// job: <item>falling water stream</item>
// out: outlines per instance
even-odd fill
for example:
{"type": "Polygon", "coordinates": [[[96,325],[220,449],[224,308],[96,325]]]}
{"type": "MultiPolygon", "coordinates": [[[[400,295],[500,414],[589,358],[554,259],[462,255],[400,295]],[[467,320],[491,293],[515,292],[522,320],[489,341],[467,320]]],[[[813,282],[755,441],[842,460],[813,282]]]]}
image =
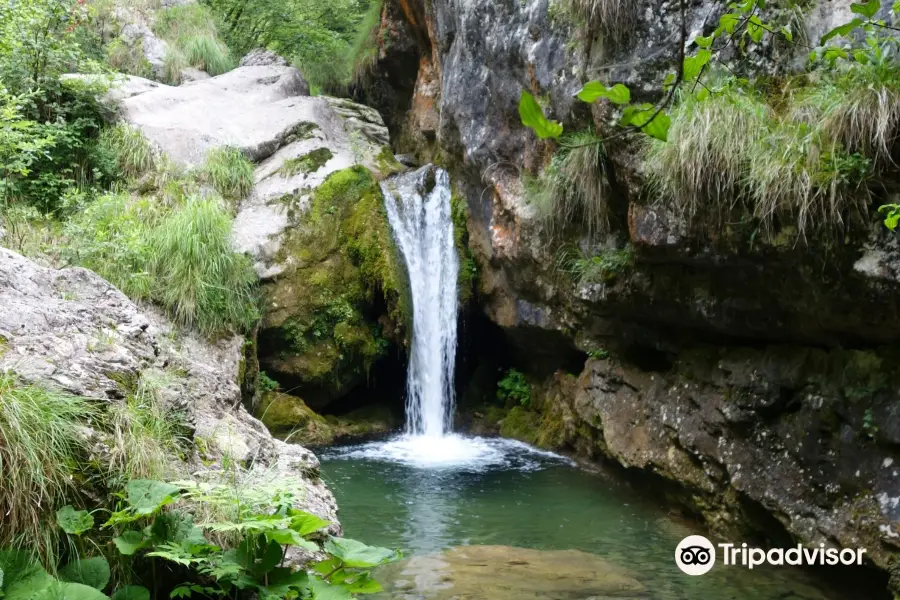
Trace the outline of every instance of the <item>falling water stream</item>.
{"type": "Polygon", "coordinates": [[[374,597],[395,600],[579,600],[615,599],[689,600],[847,600],[861,597],[855,592],[840,592],[797,569],[731,569],[718,567],[703,577],[687,577],[676,568],[673,551],[683,536],[703,532],[670,516],[664,503],[643,496],[619,481],[580,469],[569,459],[510,440],[464,436],[452,433],[457,314],[457,261],[451,216],[449,176],[445,171],[430,166],[392,178],[382,184],[388,218],[408,270],[413,318],[406,398],[407,424],[404,434],[386,440],[328,449],[322,454],[322,474],[341,505],[341,520],[346,534],[372,543],[402,549],[409,558],[376,573],[386,590],[374,597]]]}

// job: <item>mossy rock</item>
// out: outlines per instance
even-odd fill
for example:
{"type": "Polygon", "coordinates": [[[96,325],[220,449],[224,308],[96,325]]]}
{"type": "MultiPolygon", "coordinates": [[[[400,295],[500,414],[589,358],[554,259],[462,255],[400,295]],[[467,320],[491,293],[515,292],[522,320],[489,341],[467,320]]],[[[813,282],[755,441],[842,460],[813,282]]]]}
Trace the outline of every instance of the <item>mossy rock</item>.
{"type": "Polygon", "coordinates": [[[343,416],[322,416],[313,411],[301,398],[280,392],[267,392],[262,399],[258,416],[274,435],[290,442],[306,445],[325,445],[334,443],[337,439],[347,439],[363,437],[390,432],[397,424],[389,409],[378,405],[362,408],[343,416]]]}
{"type": "Polygon", "coordinates": [[[277,280],[264,286],[267,313],[260,331],[261,361],[265,369],[295,386],[312,407],[320,408],[364,380],[373,363],[387,352],[390,342],[403,342],[410,312],[405,270],[394,243],[380,188],[374,175],[365,167],[356,166],[331,174],[313,193],[308,210],[300,219],[300,223],[286,234],[278,258],[285,268],[277,280]]]}
{"type": "Polygon", "coordinates": [[[300,174],[307,175],[317,171],[334,156],[331,150],[325,146],[311,151],[298,157],[286,160],[279,169],[279,173],[285,177],[291,177],[300,174]]]}
{"type": "Polygon", "coordinates": [[[451,197],[451,214],[454,230],[454,238],[459,260],[458,287],[458,301],[461,306],[468,304],[474,298],[474,293],[477,288],[477,264],[469,247],[468,224],[468,207],[465,197],[454,191],[451,197]]]}

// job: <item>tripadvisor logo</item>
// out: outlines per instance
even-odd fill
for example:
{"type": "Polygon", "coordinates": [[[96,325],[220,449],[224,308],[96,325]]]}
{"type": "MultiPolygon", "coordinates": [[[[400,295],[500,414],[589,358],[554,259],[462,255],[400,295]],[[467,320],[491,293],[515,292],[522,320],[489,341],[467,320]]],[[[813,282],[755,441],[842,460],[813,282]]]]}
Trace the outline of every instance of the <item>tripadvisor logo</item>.
{"type": "MultiPolygon", "coordinates": [[[[741,566],[751,569],[765,564],[779,566],[815,566],[862,565],[866,549],[836,548],[826,548],[824,544],[811,548],[804,547],[800,544],[791,548],[775,548],[768,550],[750,547],[746,544],[718,543],[722,564],[729,566],[741,566]]],[[[716,547],[706,537],[695,535],[684,538],[678,545],[675,551],[675,562],[681,571],[692,576],[703,575],[712,569],[716,562],[716,547]]]]}

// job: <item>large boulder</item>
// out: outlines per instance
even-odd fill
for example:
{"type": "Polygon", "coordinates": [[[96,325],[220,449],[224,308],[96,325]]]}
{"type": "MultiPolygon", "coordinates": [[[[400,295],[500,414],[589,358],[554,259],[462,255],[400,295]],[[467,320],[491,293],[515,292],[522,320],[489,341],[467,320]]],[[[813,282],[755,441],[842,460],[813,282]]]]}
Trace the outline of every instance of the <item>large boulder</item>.
{"type": "Polygon", "coordinates": [[[276,440],[242,405],[238,381],[241,368],[244,339],[235,336],[210,342],[175,329],[163,316],[148,308],[137,306],[107,281],[83,268],[54,269],[42,267],[16,253],[0,247],[0,346],[0,370],[13,371],[22,381],[50,386],[104,403],[117,402],[127,393],[122,384],[150,374],[162,375],[158,379],[165,382],[159,394],[169,408],[185,414],[194,439],[194,451],[186,464],[173,465],[184,470],[209,470],[226,458],[231,464],[247,469],[296,477],[302,482],[306,492],[299,506],[332,522],[331,532],[339,531],[335,498],[318,477],[318,459],[305,448],[276,440]]]}

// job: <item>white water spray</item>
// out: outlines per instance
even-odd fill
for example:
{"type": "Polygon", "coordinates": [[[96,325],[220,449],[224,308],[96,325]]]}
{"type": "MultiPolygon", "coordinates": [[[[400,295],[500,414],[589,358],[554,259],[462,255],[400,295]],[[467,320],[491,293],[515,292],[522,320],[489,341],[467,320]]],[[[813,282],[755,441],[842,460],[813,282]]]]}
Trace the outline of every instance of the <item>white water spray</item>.
{"type": "Polygon", "coordinates": [[[407,380],[407,433],[434,438],[444,436],[451,431],[454,406],[454,367],[457,337],[457,283],[459,263],[455,246],[451,213],[449,176],[445,170],[427,165],[416,171],[395,177],[382,184],[387,214],[396,240],[407,266],[413,309],[413,329],[407,380]]]}

